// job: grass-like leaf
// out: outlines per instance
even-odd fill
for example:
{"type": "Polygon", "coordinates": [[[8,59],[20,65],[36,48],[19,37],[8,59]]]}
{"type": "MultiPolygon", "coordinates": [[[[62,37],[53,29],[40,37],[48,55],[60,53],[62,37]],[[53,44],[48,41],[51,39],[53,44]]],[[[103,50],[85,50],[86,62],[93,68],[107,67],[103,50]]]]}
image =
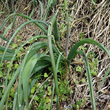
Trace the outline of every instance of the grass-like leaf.
{"type": "MultiPolygon", "coordinates": [[[[15,51],[11,49],[7,48],[6,52],[10,53],[14,53],[15,51]]],[[[5,51],[5,47],[0,46],[0,51],[5,51]]]]}
{"type": "Polygon", "coordinates": [[[71,49],[68,56],[68,60],[71,61],[73,57],[74,58],[75,58],[77,49],[78,49],[78,47],[86,43],[93,44],[97,46],[104,51],[110,56],[110,52],[103,46],[99,43],[91,39],[86,38],[86,39],[81,40],[74,45],[71,49]]]}
{"type": "Polygon", "coordinates": [[[43,3],[39,0],[37,1],[39,2],[41,9],[41,14],[40,18],[42,21],[43,13],[43,3]]]}
{"type": "Polygon", "coordinates": [[[4,103],[6,100],[11,88],[17,77],[19,73],[20,69],[22,65],[20,65],[17,69],[15,73],[13,75],[9,83],[9,84],[5,90],[4,96],[3,94],[1,101],[0,102],[0,110],[3,110],[3,107],[4,103]]]}
{"type": "Polygon", "coordinates": [[[96,110],[96,106],[94,94],[93,88],[92,79],[90,71],[89,63],[87,58],[84,52],[82,51],[77,52],[82,55],[85,61],[86,69],[87,76],[89,85],[90,93],[91,100],[92,106],[92,110],[96,110]]]}
{"type": "MultiPolygon", "coordinates": [[[[8,42],[9,42],[9,40],[3,36],[1,35],[0,34],[0,38],[8,42]]],[[[12,44],[13,44],[13,42],[9,43],[12,44]]]]}
{"type": "Polygon", "coordinates": [[[98,90],[97,97],[103,84],[107,76],[110,72],[110,67],[109,67],[102,80],[98,90]]]}
{"type": "MultiPolygon", "coordinates": [[[[38,22],[35,20],[31,20],[29,21],[28,21],[23,24],[18,28],[10,39],[7,45],[2,58],[1,62],[1,64],[3,60],[6,52],[11,42],[16,35],[19,31],[21,29],[26,25],[30,23],[38,22]]],[[[43,28],[41,25],[39,26],[43,28]]]]}
{"type": "MultiPolygon", "coordinates": [[[[11,60],[14,54],[15,53],[6,53],[4,59],[5,60],[11,60]]],[[[1,53],[0,56],[0,60],[1,60],[3,55],[1,53]]],[[[14,61],[16,58],[15,56],[14,61]]]]}
{"type": "MultiPolygon", "coordinates": [[[[69,55],[68,56],[68,60],[71,61],[73,57],[74,59],[78,52],[77,51],[77,50],[79,46],[85,44],[86,43],[90,43],[96,45],[101,49],[104,51],[110,56],[110,52],[103,46],[97,42],[91,39],[84,39],[80,41],[75,44],[70,51],[69,55]]],[[[85,54],[82,52],[79,53],[82,54],[84,58],[86,66],[87,75],[89,84],[90,92],[92,104],[92,109],[95,110],[96,110],[95,100],[93,90],[92,81],[90,73],[90,69],[88,61],[85,54]]]]}
{"type": "Polygon", "coordinates": [[[40,53],[36,54],[30,58],[30,59],[26,64],[22,73],[23,89],[24,93],[25,93],[24,96],[24,100],[26,103],[26,107],[28,110],[28,100],[29,86],[29,80],[31,73],[32,72],[34,67],[37,62],[41,57],[45,56],[45,54],[38,54],[40,53]]]}
{"type": "MultiPolygon", "coordinates": [[[[26,15],[17,13],[12,13],[14,14],[10,14],[5,20],[2,24],[0,28],[1,31],[2,29],[11,16],[17,15],[25,18],[31,20],[35,20],[30,17],[26,15]]],[[[47,34],[47,30],[40,24],[38,23],[41,23],[47,26],[48,26],[45,22],[38,20],[35,21],[37,22],[32,22],[35,24],[47,34]]]]}
{"type": "Polygon", "coordinates": [[[48,42],[49,50],[51,61],[53,71],[54,77],[55,89],[57,104],[57,109],[59,110],[59,106],[58,93],[58,85],[57,74],[56,70],[55,59],[54,61],[55,58],[54,57],[52,45],[52,37],[51,39],[52,35],[51,37],[53,26],[54,24],[56,19],[56,15],[53,15],[50,22],[48,29],[48,42]]]}
{"type": "Polygon", "coordinates": [[[44,22],[45,21],[50,11],[53,7],[55,4],[57,0],[48,0],[46,11],[44,18],[44,22]]]}
{"type": "MultiPolygon", "coordinates": [[[[6,99],[14,82],[14,83],[19,73],[19,71],[23,71],[24,66],[23,66],[25,64],[25,60],[26,60],[29,53],[27,54],[26,55],[23,61],[20,66],[18,67],[18,69],[16,70],[16,72],[14,72],[14,74],[13,74],[12,79],[10,80],[9,84],[8,84],[7,89],[6,89],[2,99],[1,99],[0,108],[2,108],[4,103],[6,101],[6,99]]],[[[30,38],[28,41],[25,42],[24,44],[16,50],[15,54],[13,56],[10,63],[9,68],[7,73],[7,77],[6,77],[6,84],[7,84],[7,78],[8,78],[8,76],[11,69],[11,67],[16,55],[23,46],[26,45],[30,41],[34,39],[37,39],[37,38],[48,38],[45,35],[42,35],[42,36],[35,36],[34,38],[30,38]]],[[[42,45],[39,45],[39,42],[36,43],[30,47],[30,51],[32,47],[34,47],[37,46],[39,48],[34,51],[39,50],[42,47],[42,45]],[[37,46],[38,44],[39,46],[37,46]],[[41,46],[40,48],[39,46],[41,46]]],[[[29,52],[29,50],[28,51],[29,52]]],[[[20,90],[21,91],[21,90],[20,90]]],[[[19,98],[20,98],[20,97],[19,98]]]]}
{"type": "Polygon", "coordinates": [[[57,23],[57,20],[55,20],[55,22],[53,26],[53,34],[55,38],[56,42],[57,40],[60,45],[60,38],[59,31],[57,23]]]}
{"type": "Polygon", "coordinates": [[[5,30],[3,34],[3,37],[5,35],[7,31],[11,28],[13,23],[11,23],[5,30]]]}

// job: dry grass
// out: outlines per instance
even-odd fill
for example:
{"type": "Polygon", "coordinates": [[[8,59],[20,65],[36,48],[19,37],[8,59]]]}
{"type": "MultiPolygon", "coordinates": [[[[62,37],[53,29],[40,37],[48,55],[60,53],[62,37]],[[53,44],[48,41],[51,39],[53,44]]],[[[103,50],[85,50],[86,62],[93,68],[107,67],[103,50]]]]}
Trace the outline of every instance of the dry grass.
{"type": "MultiPolygon", "coordinates": [[[[83,33],[84,35],[84,37],[93,39],[99,42],[105,46],[106,48],[110,50],[110,24],[110,12],[109,14],[110,6],[110,2],[107,3],[107,5],[105,0],[101,0],[103,1],[93,6],[93,4],[92,0],[86,1],[88,0],[77,0],[75,5],[74,6],[74,14],[71,15],[72,20],[71,31],[71,35],[70,37],[72,46],[75,40],[76,41],[80,39],[79,33],[83,33]]],[[[98,70],[98,76],[95,78],[93,78],[94,89],[95,91],[95,95],[97,94],[97,90],[99,82],[101,82],[102,78],[106,72],[106,70],[110,65],[110,60],[106,54],[96,47],[92,45],[91,44],[88,48],[87,53],[91,52],[89,51],[94,51],[95,55],[95,57],[97,57],[99,61],[98,70]]],[[[102,109],[100,108],[104,107],[104,110],[107,110],[108,105],[110,96],[108,94],[110,93],[109,90],[109,76],[108,76],[101,90],[99,98],[98,97],[97,109],[102,109]]],[[[75,89],[75,93],[73,101],[74,103],[74,100],[80,100],[80,98],[89,97],[89,91],[88,84],[80,84],[82,85],[77,85],[77,87],[75,89]]],[[[85,104],[88,106],[90,102],[88,99],[88,103],[85,104]]],[[[76,76],[75,72],[73,72],[73,75],[76,76]]],[[[79,79],[83,76],[81,74],[79,79]]]]}
{"type": "MultiPolygon", "coordinates": [[[[106,5],[106,0],[98,1],[100,2],[96,4],[91,0],[75,0],[73,4],[72,2],[71,4],[71,0],[68,0],[69,9],[69,13],[71,21],[70,43],[70,47],[73,47],[71,46],[80,39],[80,35],[78,34],[82,33],[84,34],[83,38],[90,38],[95,40],[102,44],[109,50],[110,50],[110,8],[110,3],[109,1],[106,5]],[[72,7],[73,5],[74,4],[74,7],[72,7]]],[[[110,60],[106,54],[96,47],[92,45],[89,45],[88,48],[87,53],[91,52],[89,51],[94,51],[95,55],[95,57],[97,57],[99,62],[98,69],[97,77],[95,77],[92,79],[94,86],[95,95],[97,95],[97,93],[98,87],[103,77],[106,72],[106,70],[110,65],[110,60]]],[[[72,97],[71,95],[70,104],[68,103],[65,104],[65,108],[68,108],[73,103],[77,100],[80,100],[85,97],[89,99],[85,105],[86,107],[85,109],[89,110],[91,109],[90,104],[90,99],[88,83],[84,83],[86,84],[77,84],[77,85],[73,87],[74,91],[74,95],[72,97]]],[[[105,110],[110,109],[108,105],[109,105],[110,93],[110,74],[106,79],[100,92],[100,94],[98,98],[97,109],[98,110],[99,110],[102,108],[105,110]]],[[[22,30],[21,30],[19,34],[23,42],[29,38],[39,31],[38,29],[36,32],[36,27],[33,25],[29,24],[22,30]]],[[[18,5],[17,10],[19,13],[23,13],[27,15],[29,15],[30,11],[32,10],[31,8],[31,4],[29,5],[26,0],[22,2],[22,0],[21,1],[20,5],[18,5]],[[28,6],[30,7],[26,9],[27,6],[28,7],[28,6]]],[[[76,80],[75,77],[76,76],[80,77],[78,79],[80,80],[84,75],[85,70],[83,70],[82,75],[77,75],[77,73],[75,71],[74,66],[71,66],[71,73],[70,75],[71,85],[73,85],[75,80],[76,80]]],[[[5,37],[9,39],[12,34],[12,32],[15,31],[17,27],[25,21],[24,19],[20,17],[16,17],[16,21],[14,30],[12,31],[11,29],[8,31],[5,37]]],[[[39,19],[40,13],[39,14],[40,10],[39,4],[35,9],[36,10],[32,18],[39,19]]],[[[0,26],[6,16],[2,15],[0,15],[0,26]]],[[[65,16],[60,14],[58,16],[58,21],[64,23],[64,19],[60,19],[60,17],[65,16]]],[[[62,47],[64,47],[65,43],[65,37],[63,37],[62,40],[62,47]]],[[[6,45],[5,42],[1,41],[0,44],[1,45],[6,45]]],[[[46,4],[45,2],[44,9],[45,11],[46,4]]],[[[9,23],[7,23],[7,25],[3,28],[5,29],[9,23]]],[[[16,44],[16,39],[14,41],[16,44]]],[[[84,65],[81,66],[84,68],[84,65]]],[[[78,56],[77,60],[79,58],[78,56]]]]}

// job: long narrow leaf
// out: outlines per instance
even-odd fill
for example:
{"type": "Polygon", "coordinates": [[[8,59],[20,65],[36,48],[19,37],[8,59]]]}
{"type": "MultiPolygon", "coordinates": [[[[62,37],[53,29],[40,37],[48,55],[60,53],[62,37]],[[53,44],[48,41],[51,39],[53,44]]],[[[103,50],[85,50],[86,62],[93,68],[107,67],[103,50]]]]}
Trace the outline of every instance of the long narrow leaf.
{"type": "Polygon", "coordinates": [[[3,60],[6,52],[11,42],[16,35],[19,31],[19,30],[25,26],[26,25],[30,23],[38,22],[35,20],[31,20],[29,21],[28,21],[23,24],[18,28],[10,39],[7,45],[2,58],[1,62],[1,64],[3,60]]]}
{"type": "Polygon", "coordinates": [[[82,51],[78,52],[82,55],[85,61],[86,69],[87,76],[89,85],[90,93],[92,106],[92,110],[96,110],[96,106],[94,94],[93,88],[92,79],[90,71],[90,69],[89,65],[88,60],[84,52],[82,51]]]}
{"type": "MultiPolygon", "coordinates": [[[[15,53],[6,53],[4,59],[5,60],[11,60],[14,54],[15,53]]],[[[1,60],[3,55],[1,53],[0,56],[0,60],[1,60]]],[[[14,61],[16,58],[15,56],[14,61]]]]}
{"type": "MultiPolygon", "coordinates": [[[[11,65],[12,65],[13,61],[15,59],[15,57],[18,52],[23,46],[30,42],[31,40],[37,39],[37,38],[47,38],[47,36],[44,35],[41,35],[41,36],[35,36],[36,37],[30,38],[29,40],[25,42],[23,45],[21,45],[21,47],[18,48],[18,50],[16,50],[15,54],[13,56],[12,60],[11,61],[9,67],[6,79],[7,80],[9,73],[11,69],[11,65]]],[[[22,66],[21,66],[22,68],[20,68],[20,71],[22,71],[22,68],[24,68],[23,63],[22,66]]],[[[35,43],[33,46],[37,46],[35,43]]],[[[7,90],[10,92],[11,87],[10,89],[7,90]]],[[[19,88],[20,92],[21,92],[21,89],[19,88]]],[[[8,88],[8,86],[11,86],[9,85],[7,86],[7,88],[8,88]]],[[[32,47],[30,47],[30,50],[32,47]]],[[[18,98],[20,98],[21,101],[21,98],[19,97],[18,98]]],[[[26,60],[26,57],[25,57],[26,60]]],[[[7,96],[4,96],[7,97],[7,96]]],[[[5,100],[2,100],[5,101],[5,100]]],[[[39,49],[41,49],[39,48],[39,49]]],[[[36,50],[38,50],[36,49],[36,50]]],[[[16,72],[14,74],[16,73],[16,72]]],[[[9,83],[9,84],[11,84],[9,83]]],[[[24,63],[25,64],[25,63],[24,63]]],[[[5,95],[5,94],[4,95],[5,95]]],[[[19,95],[19,94],[18,94],[19,95]]],[[[4,103],[4,102],[3,102],[4,103]]]]}
{"type": "MultiPolygon", "coordinates": [[[[33,19],[30,17],[26,15],[17,13],[12,13],[14,14],[10,14],[5,20],[1,26],[0,29],[1,31],[3,27],[4,26],[11,16],[17,15],[25,18],[31,20],[35,20],[33,19]]],[[[44,22],[39,20],[36,20],[37,21],[32,23],[34,23],[47,34],[47,31],[44,27],[39,24],[40,23],[42,23],[47,26],[48,25],[44,22]]]]}
{"type": "Polygon", "coordinates": [[[22,73],[23,89],[25,94],[24,95],[24,99],[26,103],[26,107],[28,110],[28,99],[29,85],[29,79],[34,67],[37,62],[41,57],[45,56],[45,54],[36,54],[32,57],[31,58],[28,62],[27,61],[25,68],[24,66],[24,71],[22,73]]]}
{"type": "Polygon", "coordinates": [[[98,90],[97,97],[100,91],[101,87],[103,84],[107,76],[110,72],[110,66],[109,68],[105,74],[102,80],[98,90]]]}
{"type": "MultiPolygon", "coordinates": [[[[44,47],[47,45],[46,43],[42,43],[42,42],[37,42],[31,46],[30,49],[27,51],[31,53],[31,55],[29,53],[26,53],[25,57],[24,57],[24,60],[25,60],[24,65],[25,65],[26,61],[28,61],[31,58],[27,56],[31,56],[35,54],[36,51],[38,51],[40,48],[44,47]],[[34,49],[34,52],[31,51],[32,47],[36,46],[38,48],[34,49]],[[40,45],[39,44],[40,44],[40,45]],[[30,51],[31,51],[31,52],[30,51]]],[[[18,51],[20,50],[20,48],[22,48],[21,46],[15,53],[13,56],[11,60],[10,65],[9,65],[9,69],[8,69],[7,76],[6,76],[6,85],[7,85],[7,80],[8,80],[8,77],[11,70],[11,66],[12,66],[13,62],[18,51]]],[[[23,71],[23,68],[24,66],[22,65],[21,72],[23,71]]]]}
{"type": "MultiPolygon", "coordinates": [[[[9,40],[3,36],[1,34],[0,37],[1,38],[6,41],[9,42],[9,40]]],[[[9,43],[12,44],[13,44],[13,42],[9,43]]]]}
{"type": "Polygon", "coordinates": [[[38,62],[35,66],[30,77],[35,73],[44,68],[50,65],[50,62],[43,60],[42,60],[38,61],[38,62]]]}
{"type": "Polygon", "coordinates": [[[3,37],[5,35],[7,31],[11,28],[13,23],[11,23],[5,30],[3,34],[3,37]]]}
{"type": "Polygon", "coordinates": [[[14,96],[13,106],[13,110],[17,110],[16,109],[17,105],[16,107],[17,103],[17,97],[18,95],[17,90],[14,96]]]}
{"type": "Polygon", "coordinates": [[[56,19],[55,22],[53,26],[53,33],[56,41],[58,41],[60,45],[60,37],[58,27],[56,19]]]}
{"type": "Polygon", "coordinates": [[[40,19],[42,19],[43,15],[43,5],[41,1],[39,0],[37,1],[39,2],[41,9],[41,14],[40,19]]]}
{"type": "Polygon", "coordinates": [[[0,110],[4,110],[2,109],[7,97],[10,92],[10,90],[18,75],[19,75],[19,70],[20,72],[21,64],[13,75],[5,91],[4,95],[3,95],[1,100],[0,103],[0,110]]]}
{"type": "Polygon", "coordinates": [[[58,84],[57,75],[55,63],[53,51],[52,44],[52,38],[51,40],[52,35],[51,37],[53,25],[54,24],[56,19],[56,15],[53,15],[51,19],[51,21],[48,28],[48,43],[49,51],[51,59],[51,62],[53,70],[54,77],[55,87],[56,96],[57,102],[57,109],[59,110],[60,109],[59,106],[58,93],[58,84]]]}
{"type": "Polygon", "coordinates": [[[44,16],[44,21],[45,21],[50,11],[53,7],[55,4],[57,0],[48,0],[46,11],[45,18],[44,16]]]}
{"type": "Polygon", "coordinates": [[[91,39],[85,38],[87,39],[84,39],[78,42],[74,45],[70,51],[68,56],[68,60],[71,61],[73,57],[77,56],[76,55],[76,52],[79,46],[84,45],[82,44],[88,43],[96,45],[101,49],[104,50],[110,57],[110,52],[103,46],[97,42],[91,39]]]}
{"type": "MultiPolygon", "coordinates": [[[[10,53],[14,53],[15,51],[11,49],[8,48],[6,52],[10,53]]],[[[0,47],[0,51],[5,51],[5,47],[1,46],[0,47]]]]}

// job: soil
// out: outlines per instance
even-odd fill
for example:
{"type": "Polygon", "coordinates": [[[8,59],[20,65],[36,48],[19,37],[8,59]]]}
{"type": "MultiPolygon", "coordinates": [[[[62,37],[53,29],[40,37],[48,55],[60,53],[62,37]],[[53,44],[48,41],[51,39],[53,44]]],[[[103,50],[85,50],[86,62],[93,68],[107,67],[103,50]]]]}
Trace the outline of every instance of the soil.
{"type": "MultiPolygon", "coordinates": [[[[70,23],[71,30],[70,33],[69,50],[75,43],[81,39],[81,34],[83,34],[82,38],[88,38],[96,40],[98,42],[104,46],[110,51],[110,2],[109,0],[106,4],[106,0],[99,0],[95,3],[91,0],[74,0],[74,2],[71,0],[67,0],[68,2],[68,8],[71,25],[70,23]]],[[[107,54],[95,46],[90,44],[88,44],[83,45],[87,48],[86,53],[86,55],[91,51],[95,53],[95,58],[98,58],[99,64],[96,66],[98,67],[97,76],[92,78],[94,88],[94,92],[97,99],[97,106],[97,110],[110,110],[110,83],[110,75],[107,76],[101,89],[99,93],[99,97],[97,98],[97,93],[99,85],[107,70],[110,65],[110,59],[107,54]]],[[[80,100],[86,98],[88,99],[83,108],[81,105],[80,110],[91,110],[90,96],[89,91],[88,83],[80,83],[73,87],[74,93],[72,96],[69,96],[69,100],[61,103],[62,110],[66,110],[70,108],[72,104],[76,103],[77,100],[80,100]]],[[[82,77],[84,77],[85,70],[85,66],[82,62],[82,64],[78,63],[78,64],[72,64],[70,70],[69,80],[71,81],[70,84],[71,86],[74,85],[75,79],[76,81],[75,77],[78,76],[78,80],[82,79],[82,77]],[[76,73],[75,68],[78,65],[80,65],[83,69],[81,73],[76,73]]],[[[35,35],[41,33],[38,31],[40,31],[36,26],[32,24],[28,24],[23,28],[20,31],[17,35],[18,36],[19,35],[22,40],[21,43],[25,42],[28,39],[35,35]]],[[[31,0],[20,0],[19,5],[18,2],[15,3],[16,7],[16,12],[18,13],[25,14],[29,16],[33,8],[33,4],[32,6],[31,0]]],[[[13,29],[11,28],[8,30],[4,37],[8,39],[10,39],[13,34],[20,25],[27,21],[24,17],[16,16],[15,24],[13,29]]],[[[34,14],[32,16],[33,19],[39,20],[41,12],[40,5],[38,4],[35,8],[34,14]]],[[[64,23],[65,23],[65,13],[62,13],[61,9],[57,17],[59,24],[64,23]]],[[[46,21],[47,22],[56,9],[61,6],[62,0],[59,0],[52,10],[48,17],[46,21]]],[[[1,26],[3,22],[8,16],[9,15],[7,10],[5,9],[6,10],[6,14],[4,14],[0,13],[0,26],[1,26]]],[[[66,42],[65,34],[61,33],[59,34],[63,35],[61,39],[61,47],[65,47],[65,40],[66,42]]],[[[12,21],[8,21],[1,31],[0,29],[0,34],[2,35],[4,31],[11,22],[12,21]]],[[[0,46],[6,46],[7,44],[8,43],[0,38],[0,46]]],[[[44,12],[45,14],[46,9],[47,1],[40,0],[43,4],[44,12]]],[[[83,59],[79,56],[77,56],[76,61],[79,61],[79,59],[83,59]]],[[[2,3],[0,3],[1,9],[4,9],[2,3]]],[[[16,37],[12,42],[17,43],[16,37]]],[[[59,26],[59,30],[61,28],[60,24],[59,26]]],[[[9,12],[12,13],[12,10],[9,12]]],[[[2,11],[4,10],[0,10],[0,12],[2,11]]]]}

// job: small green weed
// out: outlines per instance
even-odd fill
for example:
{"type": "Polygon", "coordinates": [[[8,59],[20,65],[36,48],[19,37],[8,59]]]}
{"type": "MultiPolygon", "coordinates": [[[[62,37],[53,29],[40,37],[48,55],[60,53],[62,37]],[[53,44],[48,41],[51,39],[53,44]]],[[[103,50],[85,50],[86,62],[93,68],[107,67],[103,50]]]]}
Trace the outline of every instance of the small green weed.
{"type": "Polygon", "coordinates": [[[77,101],[76,102],[76,103],[72,105],[73,107],[73,109],[80,110],[80,107],[83,107],[84,109],[85,105],[85,104],[87,100],[87,98],[84,98],[84,99],[77,101]]]}
{"type": "MultiPolygon", "coordinates": [[[[41,110],[52,109],[53,101],[55,101],[57,110],[60,110],[60,105],[61,101],[69,100],[68,99],[68,95],[74,92],[69,85],[69,81],[64,77],[69,74],[69,69],[72,59],[75,59],[77,55],[78,54],[82,56],[85,62],[85,66],[86,70],[87,78],[89,85],[90,93],[92,108],[94,110],[96,110],[96,107],[91,75],[92,73],[92,76],[96,76],[97,70],[98,59],[95,58],[94,53],[89,53],[88,57],[90,62],[89,63],[85,53],[87,49],[84,45],[85,43],[97,45],[98,47],[104,51],[110,56],[110,52],[107,49],[97,42],[91,39],[87,38],[83,39],[83,33],[80,33],[80,40],[74,45],[72,47],[69,52],[68,50],[70,31],[70,23],[68,11],[67,0],[62,1],[63,5],[62,11],[61,14],[66,16],[65,19],[66,23],[65,24],[61,23],[57,24],[57,15],[59,12],[59,7],[56,11],[51,18],[49,23],[45,22],[44,22],[46,19],[50,11],[55,4],[57,0],[49,0],[47,6],[45,16],[41,15],[41,18],[44,18],[44,21],[42,20],[35,20],[30,17],[33,15],[34,9],[32,11],[30,15],[30,16],[25,15],[17,13],[13,13],[8,16],[0,28],[0,32],[1,31],[8,20],[13,16],[14,19],[16,15],[29,19],[24,23],[17,29],[9,40],[4,37],[0,35],[1,38],[8,42],[7,46],[5,47],[0,47],[1,73],[2,71],[1,76],[3,79],[1,86],[2,85],[0,92],[1,99],[0,106],[0,110],[6,108],[4,109],[9,109],[18,110],[23,110],[23,109],[27,110],[32,109],[41,110]],[[32,23],[36,25],[42,32],[34,36],[23,43],[22,42],[19,35],[17,36],[22,28],[30,23],[32,23]],[[60,47],[61,43],[60,40],[62,36],[62,39],[66,33],[66,42],[65,51],[63,51],[60,47]],[[17,37],[17,41],[19,45],[12,42],[15,37],[17,37]],[[58,28],[58,25],[61,25],[61,29],[58,28]],[[37,40],[35,39],[43,39],[43,41],[37,40]],[[30,44],[27,46],[25,45],[30,44]],[[8,48],[11,47],[12,45],[12,48],[8,48]],[[13,87],[16,86],[16,88],[13,87]],[[5,79],[5,84],[4,82],[5,79]]],[[[83,106],[85,102],[85,98],[84,100],[76,101],[76,104],[72,106],[78,110],[81,106],[83,106]]],[[[76,72],[82,72],[82,68],[81,66],[77,66],[76,68],[76,72]]],[[[86,81],[85,78],[83,78],[79,80],[83,83],[86,81]]],[[[76,78],[75,84],[76,84],[80,83],[79,82],[76,78]]],[[[39,1],[39,2],[42,8],[42,2],[39,1]]],[[[12,19],[13,25],[15,20],[13,20],[12,19]]],[[[33,6],[35,6],[35,0],[34,2],[33,6]]],[[[6,5],[7,7],[8,5],[8,1],[6,5]]]]}
{"type": "Polygon", "coordinates": [[[90,69],[91,73],[92,76],[96,76],[97,75],[98,65],[98,60],[99,59],[95,58],[95,53],[93,52],[89,52],[88,56],[89,62],[89,63],[91,70],[90,69]]]}

